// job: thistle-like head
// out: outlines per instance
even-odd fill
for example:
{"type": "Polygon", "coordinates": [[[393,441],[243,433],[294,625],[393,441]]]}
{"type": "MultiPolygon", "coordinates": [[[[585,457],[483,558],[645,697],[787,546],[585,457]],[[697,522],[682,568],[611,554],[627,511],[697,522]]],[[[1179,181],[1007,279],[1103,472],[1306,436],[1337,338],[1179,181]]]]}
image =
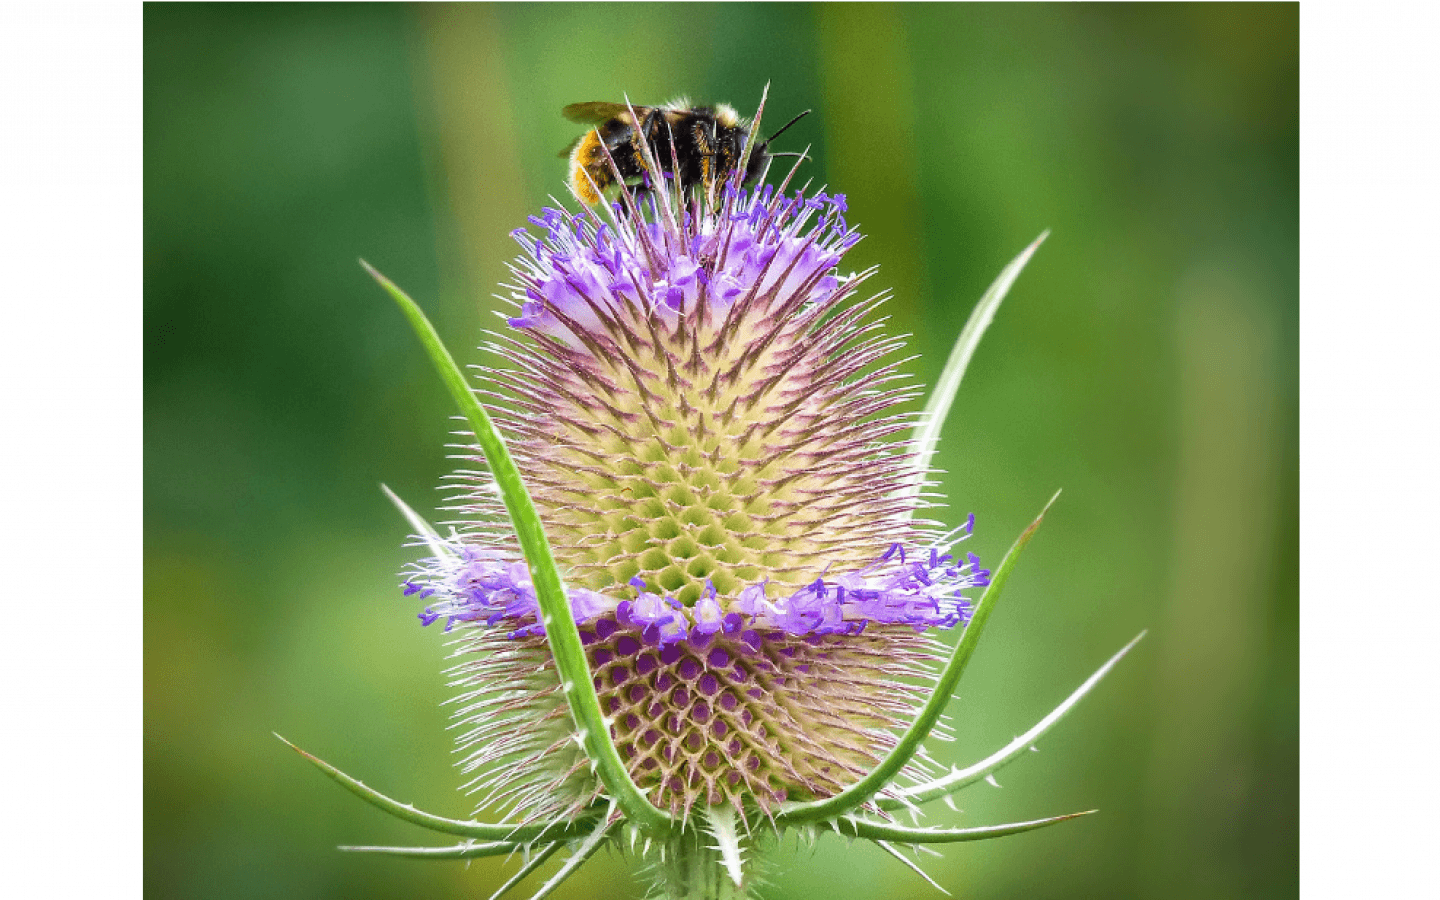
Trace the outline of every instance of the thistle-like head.
{"type": "MultiPolygon", "coordinates": [[[[843,254],[859,240],[842,196],[767,188],[727,191],[712,210],[697,199],[665,215],[655,208],[607,220],[550,207],[514,235],[521,247],[509,293],[518,308],[492,346],[510,362],[507,371],[485,374],[482,391],[502,402],[496,419],[529,490],[562,573],[601,704],[632,778],[656,806],[682,818],[698,806],[728,805],[748,824],[782,802],[830,797],[868,771],[893,744],[895,730],[913,716],[935,656],[926,631],[963,626],[988,575],[974,554],[958,551],[974,522],[948,533],[919,517],[912,459],[903,438],[914,419],[895,410],[913,394],[895,367],[902,343],[865,319],[881,298],[855,299],[866,276],[843,271],[843,254]]],[[[554,813],[594,802],[604,791],[561,738],[563,698],[539,698],[520,710],[504,679],[525,680],[548,656],[537,597],[481,459],[471,458],[454,501],[466,527],[451,550],[408,578],[406,590],[428,594],[423,620],[459,630],[466,655],[511,657],[515,668],[459,680],[494,699],[464,708],[471,762],[500,795],[532,803],[540,785],[570,773],[554,813]]]]}
{"type": "MultiPolygon", "coordinates": [[[[454,634],[456,717],[468,790],[511,810],[511,822],[492,824],[438,817],[387,798],[311,758],[347,788],[402,819],[469,840],[451,848],[353,848],[424,857],[471,858],[547,848],[525,864],[517,880],[565,845],[573,854],[541,894],[614,838],[655,864],[657,897],[748,897],[747,857],[766,834],[824,824],[882,847],[983,839],[1042,827],[1074,816],[953,830],[909,828],[882,820],[985,779],[1034,743],[1130,649],[1127,645],[1047,718],[980,764],[934,776],[918,751],[940,717],[1036,519],[991,573],[962,544],[974,531],[974,515],[949,530],[924,516],[929,457],[970,354],[1037,242],[1007,267],[976,308],[919,420],[899,410],[914,394],[898,368],[902,342],[872,316],[884,297],[858,294],[871,272],[847,273],[843,256],[861,237],[846,221],[846,197],[766,185],[746,190],[743,164],[725,182],[682,197],[663,178],[606,209],[549,207],[513,234],[521,249],[506,296],[516,307],[489,345],[508,365],[468,383],[415,303],[376,273],[408,316],[473,430],[476,445],[461,444],[452,505],[458,521],[446,537],[400,503],[433,555],[405,575],[404,592],[424,602],[419,621],[454,634]],[[952,651],[934,636],[960,630],[952,651]]],[[[661,172],[642,141],[648,171],[661,172]]]]}

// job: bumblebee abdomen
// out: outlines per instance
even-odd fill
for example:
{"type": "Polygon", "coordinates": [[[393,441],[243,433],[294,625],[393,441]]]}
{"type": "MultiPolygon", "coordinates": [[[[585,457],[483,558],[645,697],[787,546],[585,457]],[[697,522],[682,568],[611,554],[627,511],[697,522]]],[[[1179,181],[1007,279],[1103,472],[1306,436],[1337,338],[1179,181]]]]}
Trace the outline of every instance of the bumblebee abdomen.
{"type": "Polygon", "coordinates": [[[585,204],[593,206],[601,201],[601,192],[614,181],[599,133],[592,129],[582,136],[571,152],[570,181],[573,191],[585,204]]]}

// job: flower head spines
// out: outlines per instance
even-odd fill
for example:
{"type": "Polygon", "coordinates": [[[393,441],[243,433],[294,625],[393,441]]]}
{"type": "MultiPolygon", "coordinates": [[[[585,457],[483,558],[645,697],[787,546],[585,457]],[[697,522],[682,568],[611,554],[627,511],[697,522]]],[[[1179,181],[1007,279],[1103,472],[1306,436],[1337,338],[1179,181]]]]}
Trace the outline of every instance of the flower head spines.
{"type": "MultiPolygon", "coordinates": [[[[886,336],[873,314],[885,297],[855,298],[871,271],[841,275],[842,254],[859,236],[844,220],[843,196],[728,189],[713,211],[693,202],[669,217],[622,215],[604,223],[589,209],[575,216],[548,207],[521,236],[510,292],[518,311],[489,345],[511,365],[509,374],[485,373],[484,388],[567,580],[570,605],[612,735],[632,778],[655,806],[685,815],[695,805],[724,803],[746,818],[781,801],[831,796],[893,747],[893,728],[915,710],[932,658],[927,630],[964,625],[971,611],[966,591],[979,583],[978,565],[951,555],[955,540],[914,515],[927,501],[897,488],[911,466],[903,436],[914,416],[893,411],[915,392],[899,372],[901,339],[886,336]]],[[[433,591],[427,618],[525,647],[542,648],[546,630],[527,572],[504,534],[503,516],[482,465],[458,473],[456,502],[469,523],[456,539],[461,546],[406,582],[433,591]]],[[[565,705],[544,693],[530,736],[501,743],[539,754],[514,758],[534,766],[563,740],[554,725],[565,705]]],[[[567,787],[566,804],[591,802],[602,789],[577,758],[567,757],[549,771],[567,787]]],[[[496,683],[494,696],[466,706],[478,724],[490,703],[514,726],[522,691],[496,683]]],[[[507,798],[529,797],[538,787],[526,777],[513,789],[500,774],[485,781],[507,798]]],[[[473,765],[496,760],[476,743],[473,765]]]]}

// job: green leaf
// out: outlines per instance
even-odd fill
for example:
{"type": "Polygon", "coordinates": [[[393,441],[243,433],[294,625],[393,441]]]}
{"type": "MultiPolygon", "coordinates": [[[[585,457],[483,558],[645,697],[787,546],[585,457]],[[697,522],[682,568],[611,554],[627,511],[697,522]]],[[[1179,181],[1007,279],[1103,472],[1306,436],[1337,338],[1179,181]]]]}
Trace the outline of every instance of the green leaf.
{"type": "Polygon", "coordinates": [[[860,820],[848,817],[841,818],[834,826],[842,834],[877,841],[890,841],[911,844],[951,843],[991,839],[1038,829],[1094,813],[1096,809],[1081,812],[1017,823],[959,829],[915,828],[860,820]]]}
{"type": "Polygon", "coordinates": [[[561,686],[577,728],[577,737],[609,794],[627,818],[645,827],[668,831],[672,826],[671,816],[651,804],[630,777],[610,735],[609,725],[601,710],[581,641],[551,549],[526,487],[498,431],[468,385],[464,375],[419,306],[398,287],[362,260],[361,265],[392,296],[408,319],[452,397],[471,426],[500,492],[528,565],[538,599],[547,638],[559,674],[561,686]]]}
{"type": "Polygon", "coordinates": [[[922,490],[942,429],[969,363],[984,333],[991,323],[999,306],[1030,258],[1049,234],[1047,230],[1005,267],[976,305],[959,335],[936,385],[927,401],[923,414],[912,434],[913,468],[904,489],[905,496],[914,497],[922,490]]]}
{"type": "Polygon", "coordinates": [[[882,800],[879,804],[881,809],[894,810],[928,802],[953,793],[992,774],[1030,748],[1040,737],[1067,715],[1081,699],[1146,635],[1142,632],[1104,664],[1056,708],[1029,730],[992,755],[964,769],[955,770],[943,777],[896,792],[894,798],[882,800]]]}
{"type": "Polygon", "coordinates": [[[998,598],[1022,551],[1033,536],[1058,496],[1058,491],[1033,522],[1017,539],[993,574],[992,579],[976,606],[970,620],[922,710],[887,756],[867,775],[858,782],[840,793],[826,799],[786,805],[775,818],[776,824],[782,826],[837,817],[866,802],[895,778],[933,728],[950,699],[978,642],[998,598]]]}
{"type": "Polygon", "coordinates": [[[322,760],[304,751],[277,734],[276,737],[345,788],[385,812],[402,820],[436,832],[473,838],[519,844],[541,841],[562,841],[585,833],[594,826],[595,816],[586,816],[573,820],[561,820],[539,824],[496,823],[491,824],[468,820],[451,819],[424,812],[408,804],[404,804],[374,790],[322,760]]]}

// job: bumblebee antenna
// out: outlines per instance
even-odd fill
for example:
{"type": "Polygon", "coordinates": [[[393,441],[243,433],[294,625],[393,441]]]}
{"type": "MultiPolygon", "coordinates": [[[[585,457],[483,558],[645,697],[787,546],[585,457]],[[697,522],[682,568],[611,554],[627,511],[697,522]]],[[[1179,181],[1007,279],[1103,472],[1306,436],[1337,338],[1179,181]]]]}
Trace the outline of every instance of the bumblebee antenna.
{"type": "MultiPolygon", "coordinates": [[[[766,147],[782,133],[801,119],[812,112],[814,110],[805,110],[797,115],[779,129],[772,134],[764,141],[760,145],[761,148],[766,147]]],[[[775,156],[781,154],[771,154],[775,156]]]]}

